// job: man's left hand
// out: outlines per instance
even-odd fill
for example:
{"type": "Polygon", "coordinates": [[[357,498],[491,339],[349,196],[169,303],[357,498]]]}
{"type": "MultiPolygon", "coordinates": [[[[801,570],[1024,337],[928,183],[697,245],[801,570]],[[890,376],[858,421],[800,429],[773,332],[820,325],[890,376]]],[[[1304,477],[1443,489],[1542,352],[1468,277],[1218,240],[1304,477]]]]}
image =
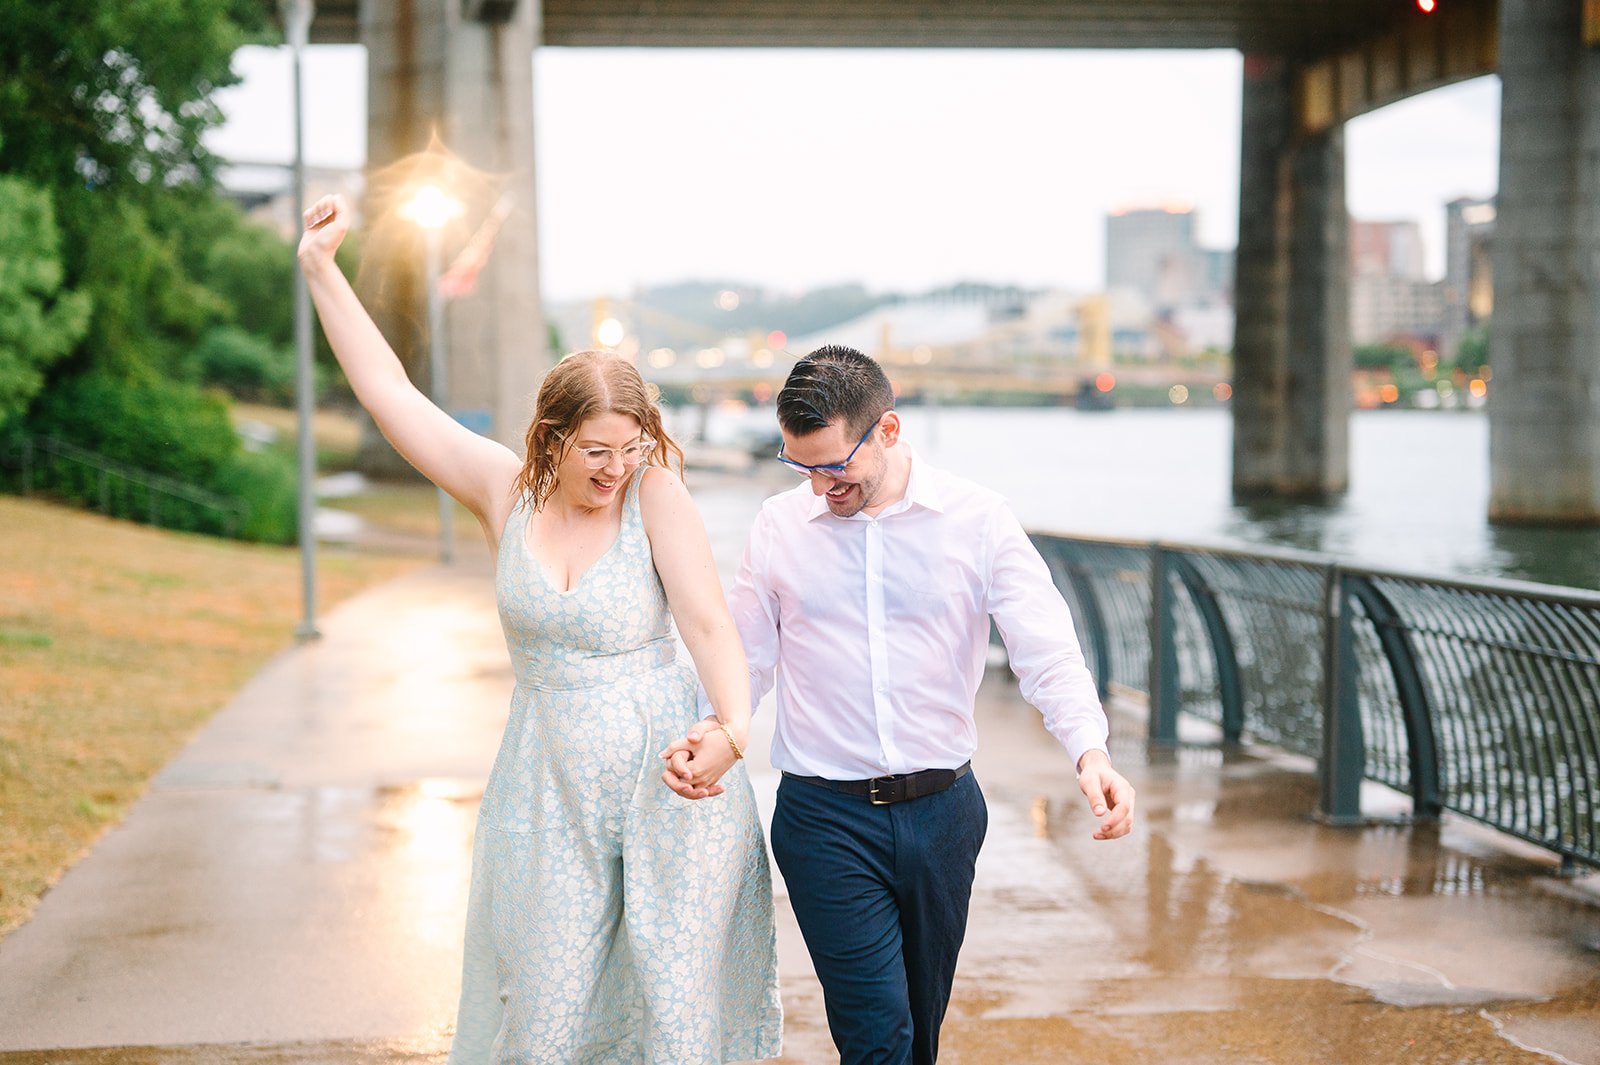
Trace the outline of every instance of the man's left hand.
{"type": "Polygon", "coordinates": [[[1092,837],[1097,840],[1117,839],[1132,831],[1135,800],[1135,791],[1131,784],[1113,768],[1105,752],[1094,749],[1085,753],[1080,761],[1078,773],[1078,785],[1088,801],[1091,812],[1101,820],[1092,837]]]}

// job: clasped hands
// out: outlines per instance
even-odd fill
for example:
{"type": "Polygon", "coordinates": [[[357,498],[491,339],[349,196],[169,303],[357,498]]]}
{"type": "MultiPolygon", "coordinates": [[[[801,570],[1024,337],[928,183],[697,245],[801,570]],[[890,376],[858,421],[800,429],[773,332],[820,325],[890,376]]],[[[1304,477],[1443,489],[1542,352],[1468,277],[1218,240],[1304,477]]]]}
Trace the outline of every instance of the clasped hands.
{"type": "Polygon", "coordinates": [[[662,775],[663,782],[676,793],[687,799],[699,799],[724,794],[725,788],[717,782],[739,758],[721,724],[715,718],[707,718],[692,726],[684,737],[672,743],[659,754],[668,764],[662,775]]]}
{"type": "MultiPolygon", "coordinates": [[[[659,754],[668,764],[662,775],[663,782],[676,793],[687,799],[699,799],[724,794],[725,788],[718,782],[739,758],[722,727],[714,718],[707,718],[692,726],[685,737],[672,743],[659,754]]],[[[1112,840],[1128,835],[1134,825],[1135,790],[1125,777],[1114,769],[1105,753],[1096,749],[1085,753],[1078,766],[1078,784],[1087,801],[1091,814],[1099,820],[1092,834],[1095,840],[1112,840]]]]}

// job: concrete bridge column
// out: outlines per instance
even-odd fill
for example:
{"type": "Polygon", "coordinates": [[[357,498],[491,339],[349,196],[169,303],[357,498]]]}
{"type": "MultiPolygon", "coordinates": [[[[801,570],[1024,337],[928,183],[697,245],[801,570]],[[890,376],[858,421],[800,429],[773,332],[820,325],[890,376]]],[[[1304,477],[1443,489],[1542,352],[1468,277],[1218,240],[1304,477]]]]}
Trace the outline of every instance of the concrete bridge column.
{"type": "Polygon", "coordinates": [[[1600,522],[1600,52],[1583,41],[1583,3],[1576,0],[1501,0],[1499,18],[1502,109],[1498,210],[1492,248],[1495,296],[1490,359],[1491,518],[1502,521],[1600,522]]]}
{"type": "Polygon", "coordinates": [[[1235,336],[1233,489],[1236,497],[1326,498],[1344,492],[1348,482],[1348,427],[1351,405],[1348,276],[1348,223],[1344,193],[1344,150],[1342,126],[1317,133],[1302,133],[1296,120],[1293,65],[1281,60],[1250,56],[1245,59],[1241,145],[1240,211],[1235,293],[1237,319],[1235,336]]]}
{"type": "MultiPolygon", "coordinates": [[[[448,409],[469,426],[521,451],[535,390],[550,358],[540,300],[534,173],[532,55],[539,38],[539,0],[361,0],[361,37],[369,56],[367,223],[382,226],[382,262],[363,266],[363,296],[413,378],[426,391],[429,379],[426,302],[421,238],[393,216],[397,201],[408,195],[405,179],[434,177],[435,166],[393,165],[428,149],[434,140],[471,169],[446,167],[442,175],[450,192],[472,201],[468,215],[445,231],[442,243],[445,266],[470,239],[503,191],[509,211],[494,236],[493,250],[470,293],[445,304],[448,409]]],[[[375,475],[399,473],[404,465],[370,424],[361,448],[361,469],[375,475]]]]}

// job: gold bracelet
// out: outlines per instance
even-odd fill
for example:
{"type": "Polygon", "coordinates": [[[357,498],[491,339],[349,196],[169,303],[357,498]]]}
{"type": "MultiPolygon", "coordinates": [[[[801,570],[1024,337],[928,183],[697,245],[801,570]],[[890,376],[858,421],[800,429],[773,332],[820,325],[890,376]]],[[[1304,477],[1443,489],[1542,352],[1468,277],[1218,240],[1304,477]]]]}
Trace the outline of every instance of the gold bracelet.
{"type": "Polygon", "coordinates": [[[735,739],[731,730],[727,723],[719,721],[719,726],[726,738],[736,756],[736,760],[742,760],[744,756],[740,747],[735,739]]]}

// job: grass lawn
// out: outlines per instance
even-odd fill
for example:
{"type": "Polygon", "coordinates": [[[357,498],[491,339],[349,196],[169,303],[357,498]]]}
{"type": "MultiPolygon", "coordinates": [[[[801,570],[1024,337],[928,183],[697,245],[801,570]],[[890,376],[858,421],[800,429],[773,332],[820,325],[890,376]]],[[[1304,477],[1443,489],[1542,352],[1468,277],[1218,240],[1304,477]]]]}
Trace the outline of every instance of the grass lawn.
{"type": "MultiPolygon", "coordinates": [[[[147,782],[270,656],[290,645],[300,610],[299,552],[154,529],[42,502],[0,495],[0,848],[0,936],[24,921],[39,897],[140,795],[147,782]]],[[[429,562],[430,555],[366,554],[328,549],[319,553],[319,606],[327,607],[370,585],[429,562]]]]}
{"type": "MultiPolygon", "coordinates": [[[[330,408],[316,410],[312,419],[312,436],[319,469],[325,471],[349,468],[354,465],[359,445],[359,424],[354,414],[330,408]]],[[[272,446],[293,455],[296,447],[297,412],[293,409],[234,401],[230,403],[234,424],[238,426],[248,422],[260,423],[277,432],[277,437],[272,446]]]]}
{"type": "MultiPolygon", "coordinates": [[[[324,500],[325,506],[357,515],[371,525],[386,532],[416,537],[419,541],[430,542],[437,538],[439,527],[437,488],[419,480],[413,483],[376,482],[369,485],[356,496],[324,500]]],[[[457,543],[482,538],[481,528],[475,517],[464,507],[451,501],[457,543]]]]}

